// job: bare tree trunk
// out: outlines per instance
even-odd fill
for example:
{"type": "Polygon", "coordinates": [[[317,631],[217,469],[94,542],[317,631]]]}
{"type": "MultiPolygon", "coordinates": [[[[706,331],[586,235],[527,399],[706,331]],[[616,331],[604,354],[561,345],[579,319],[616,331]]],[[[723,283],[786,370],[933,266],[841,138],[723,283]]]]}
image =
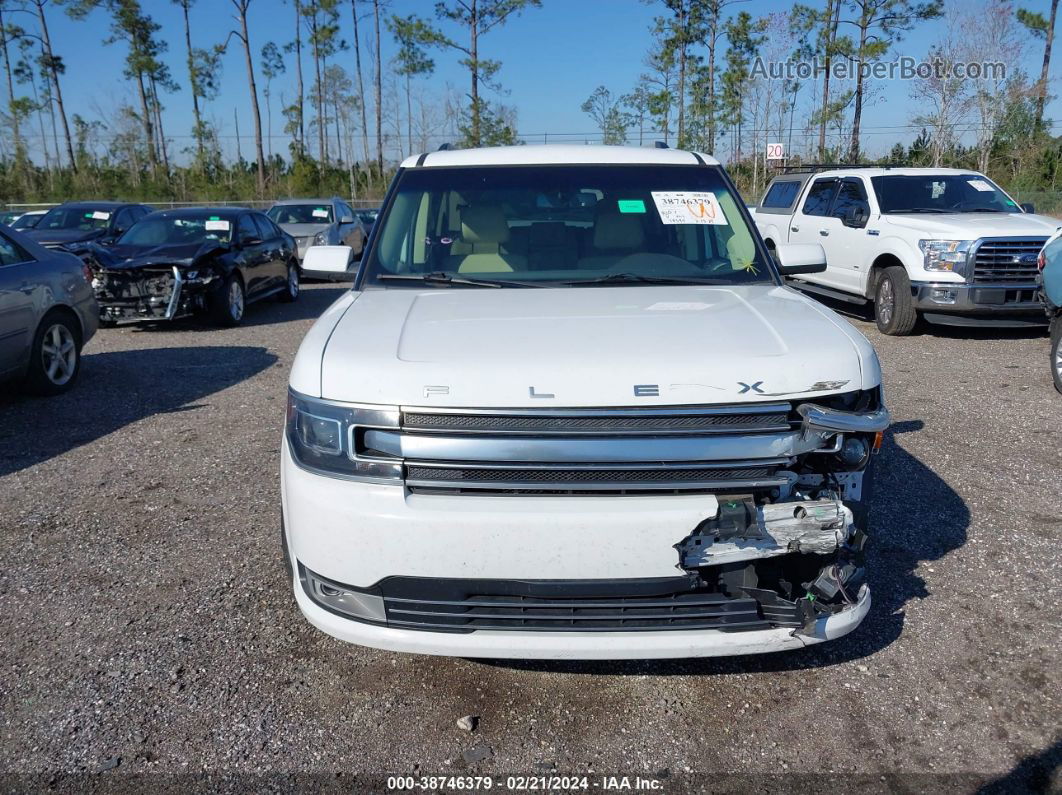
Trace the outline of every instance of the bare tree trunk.
{"type": "Polygon", "coordinates": [[[267,159],[271,164],[272,160],[272,143],[271,122],[272,118],[271,109],[271,93],[270,88],[271,82],[267,77],[266,85],[263,93],[264,95],[267,108],[267,124],[266,139],[267,159]]]}
{"type": "MultiPolygon", "coordinates": [[[[854,163],[859,161],[860,147],[860,128],[864,89],[864,70],[859,68],[857,74],[851,141],[849,152],[849,162],[854,163]]],[[[865,51],[867,35],[867,27],[861,26],[860,31],[859,56],[860,55],[859,67],[862,66],[862,56],[865,51]]]]}
{"type": "Polygon", "coordinates": [[[24,175],[23,168],[23,162],[25,158],[25,153],[20,130],[20,119],[14,108],[15,99],[13,85],[13,76],[9,56],[7,33],[3,18],[3,8],[0,4],[0,47],[3,57],[8,97],[8,109],[11,116],[15,151],[15,165],[20,175],[24,175]]]}
{"type": "Polygon", "coordinates": [[[199,89],[198,82],[195,78],[195,68],[190,31],[189,4],[188,0],[184,0],[181,4],[183,11],[187,57],[187,62],[192,98],[197,157],[199,164],[202,165],[204,158],[203,130],[199,105],[199,89]]]}
{"type": "Polygon", "coordinates": [[[685,28],[687,20],[685,0],[683,0],[679,16],[680,34],[683,38],[678,51],[679,56],[677,130],[677,144],[680,149],[685,145],[685,116],[686,94],[687,46],[685,42],[686,33],[685,28]]]}
{"type": "Polygon", "coordinates": [[[478,13],[477,0],[471,0],[470,51],[470,59],[472,63],[471,86],[471,118],[472,144],[477,147],[481,145],[481,126],[478,77],[478,13]]]}
{"type": "Polygon", "coordinates": [[[1042,123],[1047,93],[1048,77],[1056,18],[1057,9],[1059,0],[1052,0],[1048,27],[1046,33],[1046,40],[1036,108],[1036,118],[1038,128],[1042,123]]]}
{"type": "Polygon", "coordinates": [[[69,127],[65,111],[58,75],[55,69],[49,33],[44,12],[44,4],[47,0],[35,0],[45,53],[48,60],[48,69],[54,92],[54,98],[58,108],[64,131],[67,153],[72,170],[76,173],[77,170],[69,127]]]}
{"type": "Polygon", "coordinates": [[[149,83],[153,109],[155,116],[155,123],[158,139],[159,151],[161,154],[164,171],[168,178],[170,172],[170,168],[167,148],[161,114],[161,104],[158,97],[157,85],[154,77],[149,77],[149,83]]]}
{"type": "Polygon", "coordinates": [[[300,155],[305,153],[305,137],[303,103],[305,93],[301,57],[301,0],[294,0],[296,20],[294,41],[295,47],[297,83],[297,101],[296,105],[298,116],[297,136],[298,150],[300,155]]]}
{"type": "MultiPolygon", "coordinates": [[[[373,0],[374,10],[375,38],[375,97],[377,170],[382,179],[384,167],[383,152],[382,119],[382,67],[380,21],[380,0],[373,0]]],[[[472,0],[474,9],[476,0],[472,0]]]]}
{"type": "Polygon", "coordinates": [[[717,17],[713,22],[708,42],[708,88],[707,92],[708,110],[708,139],[707,154],[714,154],[715,150],[717,130],[715,73],[716,67],[716,55],[718,39],[718,28],[721,20],[717,17]]]}
{"type": "Polygon", "coordinates": [[[829,102],[829,86],[833,44],[839,19],[839,13],[841,0],[827,0],[826,12],[824,17],[826,28],[825,38],[826,46],[820,114],[818,151],[820,161],[825,159],[826,143],[827,118],[829,102]]]}
{"type": "Polygon", "coordinates": [[[153,175],[157,175],[158,167],[158,155],[156,150],[153,117],[149,106],[147,94],[144,83],[144,76],[142,72],[138,72],[136,76],[136,84],[141,107],[141,120],[148,151],[149,164],[153,175]]]}
{"type": "Polygon", "coordinates": [[[407,116],[407,129],[408,151],[411,156],[413,152],[412,110],[411,93],[411,77],[409,73],[405,74],[406,82],[406,94],[407,116]]]}
{"type": "Polygon", "coordinates": [[[321,59],[319,47],[316,8],[315,12],[311,19],[310,24],[312,55],[315,73],[314,94],[316,100],[318,143],[318,157],[322,164],[326,162],[327,158],[323,117],[322,81],[321,74],[321,59]]]}
{"type": "Polygon", "coordinates": [[[247,24],[247,11],[251,0],[232,0],[238,9],[241,28],[241,38],[244,46],[254,125],[257,163],[257,189],[259,196],[264,195],[265,183],[264,156],[263,150],[261,121],[258,98],[254,74],[253,62],[247,24]]]}
{"type": "Polygon", "coordinates": [[[234,106],[233,111],[234,119],[237,160],[237,164],[242,166],[243,161],[241,147],[240,134],[239,129],[238,114],[236,109],[234,106]]]}
{"type": "Polygon", "coordinates": [[[357,12],[356,0],[351,0],[351,4],[354,32],[354,45],[357,87],[362,128],[363,158],[362,162],[367,164],[370,158],[369,150],[367,112],[363,82],[361,59],[361,46],[357,12]]]}

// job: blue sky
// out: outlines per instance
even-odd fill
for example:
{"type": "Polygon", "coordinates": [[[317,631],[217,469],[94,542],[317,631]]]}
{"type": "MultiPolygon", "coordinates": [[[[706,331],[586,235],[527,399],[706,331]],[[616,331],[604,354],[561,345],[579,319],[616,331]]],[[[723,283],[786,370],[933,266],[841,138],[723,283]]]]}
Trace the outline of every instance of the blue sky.
{"type": "MultiPolygon", "coordinates": [[[[538,142],[546,132],[556,140],[563,134],[594,133],[594,124],[578,107],[599,83],[620,94],[630,89],[641,72],[654,16],[662,12],[661,4],[630,0],[543,0],[542,8],[529,10],[481,40],[482,57],[500,59],[504,64],[498,76],[508,93],[501,100],[518,108],[519,132],[530,142],[538,142]]],[[[132,88],[122,75],[124,52],[123,44],[103,45],[108,33],[108,14],[97,10],[84,21],[72,21],[57,7],[48,6],[53,46],[68,65],[62,88],[69,112],[94,119],[113,110],[123,100],[136,104],[132,88]]],[[[243,154],[246,158],[253,150],[252,125],[242,50],[234,42],[224,60],[221,95],[207,107],[207,115],[219,125],[226,151],[234,151],[233,107],[239,114],[243,154]]],[[[875,127],[903,127],[915,111],[904,82],[886,82],[864,116],[866,148],[871,154],[887,150],[897,140],[908,141],[914,133],[904,129],[875,131],[875,127]]],[[[252,45],[256,53],[268,41],[290,41],[294,12],[289,0],[252,0],[250,17],[252,45]]],[[[183,30],[180,9],[169,0],[142,0],[144,9],[162,26],[161,37],[170,44],[165,57],[178,80],[185,82],[183,30]]],[[[192,12],[194,45],[206,47],[222,41],[233,26],[230,0],[199,0],[192,12]]],[[[180,150],[190,144],[191,98],[185,85],[180,92],[164,96],[166,132],[180,150]]],[[[468,81],[454,52],[436,52],[436,72],[422,84],[427,96],[442,98],[447,83],[463,91],[468,81]]],[[[922,56],[941,31],[941,22],[925,24],[894,47],[894,52],[922,56]]],[[[434,3],[429,0],[391,0],[388,12],[403,15],[415,12],[430,17],[434,3]]],[[[788,10],[790,3],[752,0],[731,7],[758,15],[788,10]]],[[[1026,52],[1024,68],[1037,73],[1043,46],[1037,43],[1026,52]]],[[[293,94],[293,67],[288,55],[288,74],[274,86],[274,98],[282,91],[293,94]]],[[[342,37],[352,40],[350,1],[342,3],[342,37]]],[[[1050,0],[1025,0],[1024,6],[1046,12],[1050,0]]],[[[339,54],[337,61],[353,72],[353,51],[339,54]]],[[[273,101],[273,131],[280,136],[279,101],[273,101]]],[[[384,68],[395,47],[384,30],[384,68]]],[[[30,28],[33,19],[20,13],[11,19],[30,28]]],[[[287,142],[276,138],[274,148],[283,151],[287,142]]],[[[362,15],[372,8],[359,0],[362,15]]],[[[954,5],[973,0],[945,0],[954,5]]],[[[309,70],[310,60],[304,55],[304,70],[309,70]]]]}

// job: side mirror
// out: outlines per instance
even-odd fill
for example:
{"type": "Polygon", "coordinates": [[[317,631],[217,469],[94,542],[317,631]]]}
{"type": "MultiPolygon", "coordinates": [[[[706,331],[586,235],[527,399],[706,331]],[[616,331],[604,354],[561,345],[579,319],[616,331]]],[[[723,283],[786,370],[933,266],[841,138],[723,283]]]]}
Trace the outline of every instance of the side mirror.
{"type": "Polygon", "coordinates": [[[340,224],[347,224],[354,223],[354,217],[347,215],[345,215],[340,218],[340,224]]]}
{"type": "Polygon", "coordinates": [[[354,270],[350,269],[354,261],[352,248],[348,246],[312,246],[307,249],[302,264],[302,270],[312,272],[323,272],[332,274],[353,276],[354,270]]]}
{"type": "Polygon", "coordinates": [[[843,225],[853,228],[862,228],[866,225],[869,215],[868,209],[860,205],[856,205],[848,208],[842,220],[843,225]]]}
{"type": "Polygon", "coordinates": [[[1033,203],[1022,203],[1020,206],[1023,212],[1031,214],[1035,214],[1035,207],[1033,203]]]}
{"type": "Polygon", "coordinates": [[[785,276],[800,274],[820,273],[827,270],[827,262],[824,248],[819,244],[791,244],[778,244],[774,252],[774,257],[780,273],[785,276]]]}

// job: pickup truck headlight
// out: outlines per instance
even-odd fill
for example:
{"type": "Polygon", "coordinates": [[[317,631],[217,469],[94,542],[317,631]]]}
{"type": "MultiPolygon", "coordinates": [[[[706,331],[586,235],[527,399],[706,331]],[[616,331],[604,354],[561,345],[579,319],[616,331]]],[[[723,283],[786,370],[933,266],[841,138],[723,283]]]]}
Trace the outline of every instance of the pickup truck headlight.
{"type": "Polygon", "coordinates": [[[287,408],[286,435],[291,455],[299,466],[314,473],[345,479],[379,483],[402,484],[402,464],[358,456],[357,448],[360,428],[393,428],[398,426],[399,413],[397,408],[378,406],[359,406],[312,398],[289,391],[287,408]]]}
{"type": "Polygon", "coordinates": [[[919,240],[919,246],[924,256],[924,269],[931,271],[942,271],[963,273],[969,249],[973,241],[965,240],[924,240],[919,240]]]}

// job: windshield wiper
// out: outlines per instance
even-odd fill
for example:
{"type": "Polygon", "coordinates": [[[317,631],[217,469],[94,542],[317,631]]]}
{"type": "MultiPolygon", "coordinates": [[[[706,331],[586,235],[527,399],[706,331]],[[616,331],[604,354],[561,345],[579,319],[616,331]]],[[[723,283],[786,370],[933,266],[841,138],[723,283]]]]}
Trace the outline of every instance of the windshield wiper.
{"type": "Polygon", "coordinates": [[[967,213],[979,213],[983,212],[996,213],[1006,213],[1011,212],[1006,210],[995,208],[976,208],[972,209],[963,210],[962,212],[967,213]]]}
{"type": "Polygon", "coordinates": [[[913,214],[918,213],[936,213],[949,214],[960,211],[938,208],[929,208],[923,207],[921,208],[909,208],[890,210],[887,214],[902,214],[909,213],[913,214]]]}
{"type": "Polygon", "coordinates": [[[613,273],[589,279],[566,281],[558,283],[573,286],[612,284],[648,284],[681,285],[697,284],[710,285],[731,284],[729,279],[704,279],[693,277],[661,277],[648,275],[628,273],[613,273]]]}
{"type": "Polygon", "coordinates": [[[523,287],[544,287],[544,284],[520,281],[479,279],[456,276],[440,271],[423,274],[381,274],[375,277],[379,280],[416,281],[428,284],[443,286],[454,285],[499,288],[508,286],[523,287]]]}

